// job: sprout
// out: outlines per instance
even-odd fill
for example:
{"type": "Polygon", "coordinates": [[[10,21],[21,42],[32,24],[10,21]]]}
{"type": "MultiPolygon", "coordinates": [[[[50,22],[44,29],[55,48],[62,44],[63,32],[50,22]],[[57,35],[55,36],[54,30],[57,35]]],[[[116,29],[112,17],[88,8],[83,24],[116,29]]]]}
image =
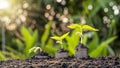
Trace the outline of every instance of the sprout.
{"type": "Polygon", "coordinates": [[[29,49],[29,53],[35,52],[33,53],[36,53],[39,49],[41,53],[42,49],[39,47],[31,47],[33,48],[29,49]]]}
{"type": "Polygon", "coordinates": [[[70,33],[68,32],[66,33],[61,36],[56,36],[50,37],[55,40],[56,40],[56,43],[58,43],[62,46],[60,47],[63,48],[63,45],[62,40],[70,33]]]}
{"type": "Polygon", "coordinates": [[[82,38],[84,29],[85,30],[94,31],[98,31],[98,29],[96,29],[88,25],[81,25],[77,24],[73,24],[67,27],[73,29],[78,29],[79,31],[75,33],[80,36],[81,40],[81,44],[82,42],[82,38]]]}

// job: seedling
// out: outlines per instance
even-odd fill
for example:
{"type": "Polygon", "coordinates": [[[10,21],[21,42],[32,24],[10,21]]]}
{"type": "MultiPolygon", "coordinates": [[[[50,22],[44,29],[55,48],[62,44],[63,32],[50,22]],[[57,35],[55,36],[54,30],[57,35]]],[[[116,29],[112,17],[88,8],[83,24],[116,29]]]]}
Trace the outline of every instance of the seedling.
{"type": "Polygon", "coordinates": [[[43,50],[39,47],[31,47],[33,48],[29,49],[29,53],[33,53],[40,52],[43,50]]]}
{"type": "Polygon", "coordinates": [[[69,26],[68,27],[68,28],[75,29],[77,29],[79,31],[75,33],[80,36],[81,40],[80,38],[81,41],[82,42],[78,44],[76,48],[76,52],[75,57],[76,55],[77,59],[82,58],[87,58],[88,56],[88,48],[82,44],[83,31],[87,30],[94,31],[98,31],[98,29],[96,29],[88,25],[81,25],[77,24],[73,24],[69,26]]]}
{"type": "Polygon", "coordinates": [[[73,29],[78,29],[78,32],[75,33],[80,36],[81,40],[81,44],[82,43],[83,31],[86,31],[84,30],[89,31],[87,30],[92,31],[98,31],[98,29],[96,29],[88,25],[81,25],[77,24],[73,24],[67,27],[73,29]]]}
{"type": "Polygon", "coordinates": [[[63,46],[63,39],[70,33],[68,32],[66,33],[61,36],[56,36],[50,37],[55,40],[56,40],[56,43],[59,43],[61,47],[62,50],[63,46]]]}
{"type": "Polygon", "coordinates": [[[53,39],[58,41],[55,41],[60,44],[61,48],[61,49],[57,51],[55,57],[58,58],[67,58],[68,56],[68,51],[63,49],[63,40],[69,33],[70,32],[66,33],[59,37],[59,36],[50,37],[53,39]]]}
{"type": "Polygon", "coordinates": [[[41,59],[50,57],[47,55],[49,54],[45,52],[39,47],[31,47],[33,48],[29,49],[29,53],[33,55],[34,54],[35,54],[34,58],[40,58],[41,59]]]}

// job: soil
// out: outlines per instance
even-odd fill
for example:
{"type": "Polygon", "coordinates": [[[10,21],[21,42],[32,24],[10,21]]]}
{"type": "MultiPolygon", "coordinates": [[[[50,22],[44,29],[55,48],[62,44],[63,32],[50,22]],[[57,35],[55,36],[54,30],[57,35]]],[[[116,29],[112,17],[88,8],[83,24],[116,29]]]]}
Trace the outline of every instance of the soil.
{"type": "Polygon", "coordinates": [[[77,59],[73,57],[68,57],[70,58],[62,59],[49,58],[47,59],[34,59],[36,58],[32,59],[20,60],[14,60],[0,61],[0,68],[120,68],[120,58],[116,57],[106,57],[92,58],[84,58],[77,60],[77,59]]]}
{"type": "Polygon", "coordinates": [[[37,58],[35,59],[39,58],[43,59],[44,58],[49,58],[50,57],[47,52],[41,51],[42,52],[38,52],[34,57],[33,55],[32,59],[37,58]]]}
{"type": "Polygon", "coordinates": [[[38,53],[36,54],[38,55],[45,56],[49,56],[47,55],[49,54],[43,51],[38,53]]]}

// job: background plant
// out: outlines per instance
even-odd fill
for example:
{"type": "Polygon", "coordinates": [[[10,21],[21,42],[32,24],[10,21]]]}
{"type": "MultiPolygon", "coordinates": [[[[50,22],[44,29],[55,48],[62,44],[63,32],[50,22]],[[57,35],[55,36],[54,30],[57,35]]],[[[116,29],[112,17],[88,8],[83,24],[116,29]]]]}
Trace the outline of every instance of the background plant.
{"type": "Polygon", "coordinates": [[[30,58],[31,56],[30,52],[29,54],[29,49],[30,49],[38,44],[36,43],[37,41],[38,34],[37,30],[33,31],[32,30],[31,28],[27,29],[24,25],[23,27],[22,25],[21,29],[20,33],[21,31],[21,35],[20,39],[12,39],[17,46],[14,47],[16,48],[12,48],[8,46],[6,46],[6,51],[5,52],[1,52],[1,60],[14,59],[21,59],[30,58]]]}

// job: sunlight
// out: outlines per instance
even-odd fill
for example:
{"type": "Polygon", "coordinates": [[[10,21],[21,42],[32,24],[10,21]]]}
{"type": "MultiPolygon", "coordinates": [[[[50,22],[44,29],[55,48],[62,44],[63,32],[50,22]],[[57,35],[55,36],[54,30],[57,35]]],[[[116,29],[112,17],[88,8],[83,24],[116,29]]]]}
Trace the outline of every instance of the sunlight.
{"type": "Polygon", "coordinates": [[[7,0],[0,0],[0,9],[4,9],[9,8],[10,5],[9,4],[7,0]]]}

